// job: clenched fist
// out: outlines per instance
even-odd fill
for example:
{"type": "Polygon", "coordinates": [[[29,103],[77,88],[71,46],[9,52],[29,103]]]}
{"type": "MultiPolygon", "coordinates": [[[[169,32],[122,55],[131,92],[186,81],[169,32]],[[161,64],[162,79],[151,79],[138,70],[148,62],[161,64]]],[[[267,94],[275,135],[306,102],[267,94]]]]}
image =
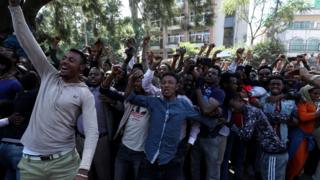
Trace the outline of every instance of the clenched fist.
{"type": "Polygon", "coordinates": [[[19,6],[21,1],[22,0],[9,0],[9,5],[12,6],[19,6]]]}

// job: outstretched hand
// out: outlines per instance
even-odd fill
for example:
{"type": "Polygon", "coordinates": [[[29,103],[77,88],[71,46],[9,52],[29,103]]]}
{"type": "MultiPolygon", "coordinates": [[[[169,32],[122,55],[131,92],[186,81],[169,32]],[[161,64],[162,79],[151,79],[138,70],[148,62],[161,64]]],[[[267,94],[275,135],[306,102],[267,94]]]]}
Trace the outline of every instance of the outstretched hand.
{"type": "Polygon", "coordinates": [[[21,1],[22,0],[9,0],[9,5],[15,7],[15,6],[19,6],[21,1]]]}

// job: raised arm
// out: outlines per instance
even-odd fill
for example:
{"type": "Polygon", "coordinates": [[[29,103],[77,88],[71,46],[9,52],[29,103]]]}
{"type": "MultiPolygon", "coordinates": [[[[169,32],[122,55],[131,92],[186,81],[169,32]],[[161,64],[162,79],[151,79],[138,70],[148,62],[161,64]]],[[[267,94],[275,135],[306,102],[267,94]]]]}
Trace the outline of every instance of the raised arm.
{"type": "Polygon", "coordinates": [[[53,72],[57,72],[53,66],[48,62],[46,57],[44,53],[35,39],[27,25],[21,8],[19,4],[21,0],[10,0],[9,3],[9,8],[12,18],[13,26],[18,40],[21,46],[24,50],[32,63],[36,70],[39,74],[41,78],[46,75],[53,72]]]}

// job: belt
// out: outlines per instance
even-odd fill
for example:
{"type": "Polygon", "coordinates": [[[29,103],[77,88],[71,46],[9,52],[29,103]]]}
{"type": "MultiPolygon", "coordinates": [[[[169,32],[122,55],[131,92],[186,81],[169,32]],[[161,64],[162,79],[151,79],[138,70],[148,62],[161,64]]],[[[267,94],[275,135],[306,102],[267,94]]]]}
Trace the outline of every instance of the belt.
{"type": "MultiPolygon", "coordinates": [[[[100,135],[99,133],[99,138],[100,138],[104,137],[108,135],[108,133],[101,133],[100,135]]],[[[82,138],[86,138],[84,137],[86,136],[81,133],[77,132],[77,134],[82,138]]]]}
{"type": "Polygon", "coordinates": [[[23,157],[29,160],[44,161],[48,161],[60,158],[61,157],[64,155],[65,155],[73,151],[76,151],[74,150],[70,151],[68,151],[55,154],[45,155],[35,155],[23,154],[23,157]]]}

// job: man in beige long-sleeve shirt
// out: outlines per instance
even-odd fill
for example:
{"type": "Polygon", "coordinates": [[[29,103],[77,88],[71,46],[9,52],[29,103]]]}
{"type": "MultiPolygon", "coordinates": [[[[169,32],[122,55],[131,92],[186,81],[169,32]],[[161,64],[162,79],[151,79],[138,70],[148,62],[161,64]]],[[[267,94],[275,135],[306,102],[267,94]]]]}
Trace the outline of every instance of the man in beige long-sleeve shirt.
{"type": "Polygon", "coordinates": [[[13,26],[18,40],[41,78],[41,84],[37,99],[33,110],[29,125],[22,138],[21,141],[24,146],[23,153],[23,157],[19,164],[20,171],[22,180],[59,180],[82,179],[86,179],[88,171],[90,167],[95,150],[98,137],[97,118],[94,99],[92,94],[84,83],[80,81],[80,73],[84,66],[85,57],[80,51],[73,49],[66,53],[64,57],[60,62],[60,71],[58,71],[47,61],[46,57],[30,31],[26,23],[20,5],[20,0],[9,0],[9,8],[12,16],[13,26]],[[76,121],[81,112],[82,113],[84,126],[84,132],[86,137],[84,146],[83,157],[79,168],[79,157],[75,149],[75,131],[76,121]]]}

